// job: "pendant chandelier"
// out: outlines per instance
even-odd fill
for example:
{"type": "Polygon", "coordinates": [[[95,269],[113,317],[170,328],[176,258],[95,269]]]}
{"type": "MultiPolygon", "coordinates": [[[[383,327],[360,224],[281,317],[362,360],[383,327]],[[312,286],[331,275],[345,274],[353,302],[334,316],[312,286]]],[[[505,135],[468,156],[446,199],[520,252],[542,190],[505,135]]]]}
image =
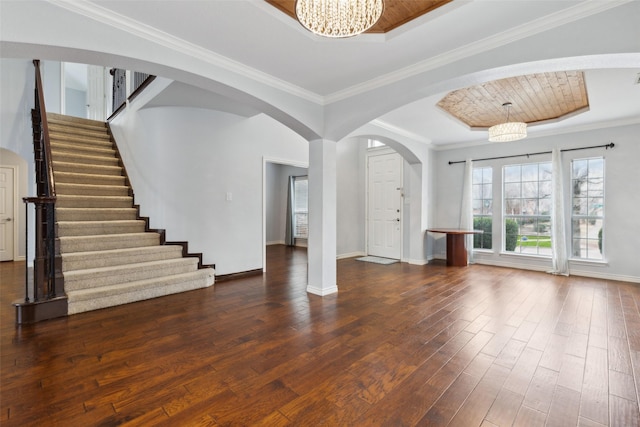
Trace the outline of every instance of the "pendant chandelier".
{"type": "Polygon", "coordinates": [[[335,38],[341,38],[355,36],[371,28],[379,19],[383,10],[383,0],[296,0],[295,7],[296,17],[301,24],[310,31],[321,36],[335,38]]]}
{"type": "Polygon", "coordinates": [[[526,138],[527,134],[527,124],[523,122],[509,122],[509,112],[513,103],[507,102],[501,105],[507,109],[507,118],[505,123],[498,124],[493,126],[488,129],[490,142],[507,142],[514,141],[526,138]]]}

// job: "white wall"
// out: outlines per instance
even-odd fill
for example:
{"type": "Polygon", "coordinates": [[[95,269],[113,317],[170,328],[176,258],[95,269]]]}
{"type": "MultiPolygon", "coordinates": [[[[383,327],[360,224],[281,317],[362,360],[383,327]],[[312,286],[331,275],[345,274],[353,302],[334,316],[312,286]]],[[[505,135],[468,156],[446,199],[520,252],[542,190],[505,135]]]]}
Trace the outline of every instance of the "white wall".
{"type": "MultiPolygon", "coordinates": [[[[485,145],[438,152],[436,162],[436,214],[435,225],[439,227],[457,227],[461,200],[464,164],[448,165],[449,161],[549,151],[556,147],[563,149],[615,143],[615,148],[607,150],[600,148],[567,152],[563,153],[564,173],[565,180],[570,177],[569,168],[571,159],[600,156],[605,156],[605,235],[603,243],[606,263],[571,261],[570,268],[573,274],[640,282],[639,244],[640,224],[636,216],[640,210],[640,169],[637,164],[640,159],[640,145],[638,141],[640,125],[625,126],[549,136],[541,138],[530,138],[515,142],[485,145]]],[[[550,260],[499,253],[497,249],[490,253],[476,253],[476,262],[522,268],[548,270],[551,266],[550,260]]],[[[500,176],[503,165],[508,164],[545,161],[550,160],[550,155],[535,156],[477,162],[476,166],[493,166],[495,176],[500,176]]],[[[496,193],[494,184],[494,248],[501,248],[501,235],[499,201],[501,192],[496,193]]],[[[432,234],[429,239],[436,240],[433,255],[443,258],[445,249],[444,238],[432,234]]],[[[568,198],[565,211],[571,212],[568,198]]]]}
{"type": "Polygon", "coordinates": [[[187,240],[191,252],[202,252],[204,264],[216,264],[218,274],[228,274],[262,268],[262,168],[263,156],[287,160],[293,163],[308,163],[308,145],[306,141],[288,129],[263,115],[245,118],[225,113],[203,109],[162,107],[142,110],[125,115],[119,115],[112,123],[112,128],[135,192],[136,202],[141,205],[141,215],[149,216],[152,228],[165,228],[168,241],[187,240]],[[227,193],[231,193],[232,201],[225,200],[227,193]]]}
{"type": "MultiPolygon", "coordinates": [[[[31,121],[31,111],[33,107],[34,81],[34,66],[30,60],[0,59],[0,165],[13,166],[17,174],[18,191],[15,195],[16,219],[16,229],[17,251],[14,255],[14,259],[25,259],[25,211],[22,197],[35,196],[33,144],[31,121]]],[[[30,241],[28,259],[32,262],[34,254],[33,223],[29,222],[30,241]]]]}
{"type": "Polygon", "coordinates": [[[337,220],[337,246],[336,251],[338,258],[363,255],[366,251],[365,242],[366,218],[365,214],[366,188],[366,140],[353,138],[340,141],[336,146],[337,166],[337,191],[336,198],[337,220]]]}

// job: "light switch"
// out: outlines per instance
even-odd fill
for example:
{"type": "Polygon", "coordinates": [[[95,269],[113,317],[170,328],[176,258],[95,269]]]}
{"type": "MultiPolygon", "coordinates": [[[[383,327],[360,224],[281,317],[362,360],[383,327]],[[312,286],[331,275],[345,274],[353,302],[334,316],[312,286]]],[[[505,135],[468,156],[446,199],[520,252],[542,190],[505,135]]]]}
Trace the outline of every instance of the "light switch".
{"type": "Polygon", "coordinates": [[[232,194],[231,192],[227,192],[226,195],[226,201],[232,201],[232,194]]]}

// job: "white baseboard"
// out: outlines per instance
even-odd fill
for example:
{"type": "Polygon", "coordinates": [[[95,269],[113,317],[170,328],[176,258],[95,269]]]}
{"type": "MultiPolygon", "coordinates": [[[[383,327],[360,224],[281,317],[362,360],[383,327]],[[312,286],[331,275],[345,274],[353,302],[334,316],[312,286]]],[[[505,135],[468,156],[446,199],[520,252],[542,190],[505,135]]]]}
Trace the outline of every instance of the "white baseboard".
{"type": "MultiPolygon", "coordinates": [[[[636,283],[640,283],[640,277],[597,272],[574,269],[570,269],[570,275],[575,276],[587,277],[608,280],[622,281],[636,283]]],[[[550,267],[541,265],[524,265],[520,263],[516,263],[505,261],[500,261],[481,259],[475,259],[473,263],[480,265],[486,265],[518,269],[545,272],[549,271],[550,267]]]]}
{"type": "Polygon", "coordinates": [[[316,295],[323,296],[333,294],[338,292],[338,288],[337,285],[331,286],[333,287],[323,288],[319,288],[315,286],[309,285],[308,284],[307,289],[306,289],[308,293],[311,293],[316,295]]]}
{"type": "Polygon", "coordinates": [[[357,252],[346,253],[337,255],[336,259],[342,259],[356,257],[366,256],[366,254],[365,252],[355,251],[357,252]]]}
{"type": "Polygon", "coordinates": [[[404,262],[406,262],[412,265],[424,265],[428,264],[429,259],[405,259],[401,261],[404,262]]]}
{"type": "Polygon", "coordinates": [[[270,241],[266,242],[266,244],[267,246],[272,245],[284,245],[285,243],[285,241],[283,240],[279,241],[270,241]]]}

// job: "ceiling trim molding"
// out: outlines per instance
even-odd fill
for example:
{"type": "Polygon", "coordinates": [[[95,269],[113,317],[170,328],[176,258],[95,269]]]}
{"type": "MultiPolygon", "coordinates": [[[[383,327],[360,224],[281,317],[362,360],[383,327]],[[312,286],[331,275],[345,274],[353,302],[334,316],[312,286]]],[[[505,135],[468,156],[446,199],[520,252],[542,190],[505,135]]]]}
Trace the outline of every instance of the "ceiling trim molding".
{"type": "Polygon", "coordinates": [[[411,132],[399,127],[390,124],[379,119],[375,119],[370,122],[370,124],[400,136],[419,142],[423,143],[430,147],[432,146],[432,142],[430,139],[418,134],[411,132]]]}
{"type": "Polygon", "coordinates": [[[415,76],[466,58],[522,39],[602,12],[630,2],[635,0],[616,0],[605,2],[583,2],[558,12],[542,17],[523,25],[466,45],[404,68],[353,86],[344,90],[325,96],[325,103],[328,104],[336,102],[415,76]]]}
{"type": "Polygon", "coordinates": [[[187,55],[269,86],[317,104],[323,104],[323,97],[282,80],[207,49],[172,35],[163,31],[90,2],[78,2],[70,0],[45,0],[56,6],[107,25],[135,36],[171,49],[182,54],[187,55]]]}
{"type": "MultiPolygon", "coordinates": [[[[569,128],[551,129],[529,134],[526,139],[533,139],[568,134],[618,127],[640,124],[640,117],[629,118],[592,123],[575,126],[569,128]]],[[[461,143],[445,144],[432,144],[430,147],[436,151],[445,151],[459,149],[470,148],[487,145],[504,144],[510,143],[502,143],[490,142],[485,138],[461,143]]]]}

